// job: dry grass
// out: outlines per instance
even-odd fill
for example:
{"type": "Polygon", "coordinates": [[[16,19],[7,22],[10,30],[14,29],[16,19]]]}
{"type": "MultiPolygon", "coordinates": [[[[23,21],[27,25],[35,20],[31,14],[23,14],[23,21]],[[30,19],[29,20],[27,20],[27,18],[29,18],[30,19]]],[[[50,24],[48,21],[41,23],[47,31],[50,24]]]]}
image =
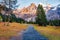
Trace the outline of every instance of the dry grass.
{"type": "Polygon", "coordinates": [[[42,26],[42,27],[35,25],[34,24],[35,29],[43,35],[49,38],[49,40],[60,40],[60,27],[57,27],[57,28],[53,26],[49,26],[45,27],[42,26]]]}
{"type": "Polygon", "coordinates": [[[26,24],[14,23],[10,23],[9,26],[4,26],[4,23],[0,23],[0,36],[5,36],[6,37],[15,35],[19,32],[27,28],[28,25],[26,24]]]}
{"type": "MultiPolygon", "coordinates": [[[[27,28],[29,24],[25,24],[15,23],[10,23],[9,26],[4,26],[4,25],[3,21],[1,24],[0,22],[0,39],[2,37],[3,40],[5,39],[6,38],[4,37],[16,36],[18,32],[19,32],[26,29],[27,28]],[[4,38],[4,39],[3,39],[3,38],[4,38]]],[[[60,40],[60,26],[58,29],[58,26],[56,30],[56,27],[52,26],[43,27],[42,25],[42,27],[34,24],[35,25],[33,25],[35,29],[43,35],[49,38],[49,40],[60,40]]],[[[7,37],[6,40],[8,40],[7,37]]]]}

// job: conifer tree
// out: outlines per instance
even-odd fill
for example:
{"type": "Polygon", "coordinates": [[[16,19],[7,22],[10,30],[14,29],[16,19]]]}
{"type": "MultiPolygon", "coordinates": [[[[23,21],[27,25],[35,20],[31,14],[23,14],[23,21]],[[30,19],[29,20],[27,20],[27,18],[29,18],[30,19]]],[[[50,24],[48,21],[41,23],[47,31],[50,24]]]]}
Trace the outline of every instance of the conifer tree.
{"type": "Polygon", "coordinates": [[[42,5],[39,4],[37,10],[36,15],[37,13],[36,22],[36,23],[40,25],[45,26],[47,22],[45,12],[42,5]]]}

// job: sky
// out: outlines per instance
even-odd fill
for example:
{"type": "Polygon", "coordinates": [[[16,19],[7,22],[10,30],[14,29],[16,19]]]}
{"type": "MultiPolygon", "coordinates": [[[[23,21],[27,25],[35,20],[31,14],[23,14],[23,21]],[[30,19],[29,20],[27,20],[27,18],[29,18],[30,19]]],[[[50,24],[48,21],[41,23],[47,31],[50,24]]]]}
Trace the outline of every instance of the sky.
{"type": "MultiPolygon", "coordinates": [[[[19,7],[17,8],[21,8],[29,6],[31,3],[35,3],[37,5],[41,3],[44,5],[49,4],[53,5],[51,6],[55,6],[59,4],[60,4],[60,0],[17,0],[17,4],[19,4],[19,7]]],[[[0,0],[1,1],[3,0],[0,0]]]]}
{"type": "Polygon", "coordinates": [[[37,5],[41,3],[44,5],[49,4],[53,5],[51,6],[55,6],[59,4],[60,4],[60,0],[18,0],[18,4],[20,4],[19,8],[22,8],[28,6],[32,3],[35,3],[37,5]]]}

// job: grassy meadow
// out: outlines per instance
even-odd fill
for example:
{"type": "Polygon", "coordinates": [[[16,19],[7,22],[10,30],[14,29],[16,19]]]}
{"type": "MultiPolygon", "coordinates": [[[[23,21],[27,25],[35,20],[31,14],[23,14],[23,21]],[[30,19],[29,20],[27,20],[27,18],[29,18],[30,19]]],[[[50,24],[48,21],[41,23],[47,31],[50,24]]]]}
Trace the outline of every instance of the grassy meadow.
{"type": "MultiPolygon", "coordinates": [[[[1,24],[0,22],[0,37],[4,36],[2,37],[4,37],[17,36],[20,31],[25,30],[28,26],[29,25],[31,24],[26,24],[14,23],[9,23],[9,26],[4,26],[4,25],[3,21],[1,24]]],[[[50,39],[48,40],[60,40],[60,27],[51,26],[43,27],[42,25],[42,27],[35,24],[32,24],[37,31],[40,32],[40,33],[48,38],[50,39]]],[[[7,24],[7,23],[6,22],[6,24],[7,24]]]]}

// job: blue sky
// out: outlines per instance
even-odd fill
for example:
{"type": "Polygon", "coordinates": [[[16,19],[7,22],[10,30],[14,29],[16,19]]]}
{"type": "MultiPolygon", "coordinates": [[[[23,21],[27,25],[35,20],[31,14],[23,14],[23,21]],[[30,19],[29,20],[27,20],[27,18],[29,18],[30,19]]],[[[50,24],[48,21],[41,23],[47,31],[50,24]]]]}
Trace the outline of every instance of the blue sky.
{"type": "Polygon", "coordinates": [[[53,5],[51,6],[55,6],[59,4],[60,4],[60,0],[18,0],[19,5],[20,4],[19,8],[25,7],[30,5],[31,3],[35,3],[37,5],[40,3],[44,3],[42,4],[46,5],[46,3],[53,5]]]}
{"type": "MultiPolygon", "coordinates": [[[[44,3],[42,4],[46,5],[46,3],[53,5],[51,6],[55,6],[59,4],[60,4],[60,0],[18,0],[18,2],[16,2],[20,5],[19,6],[18,8],[22,8],[28,6],[32,3],[35,3],[37,5],[40,3],[44,3]]],[[[3,0],[0,0],[1,1],[3,0]]]]}

